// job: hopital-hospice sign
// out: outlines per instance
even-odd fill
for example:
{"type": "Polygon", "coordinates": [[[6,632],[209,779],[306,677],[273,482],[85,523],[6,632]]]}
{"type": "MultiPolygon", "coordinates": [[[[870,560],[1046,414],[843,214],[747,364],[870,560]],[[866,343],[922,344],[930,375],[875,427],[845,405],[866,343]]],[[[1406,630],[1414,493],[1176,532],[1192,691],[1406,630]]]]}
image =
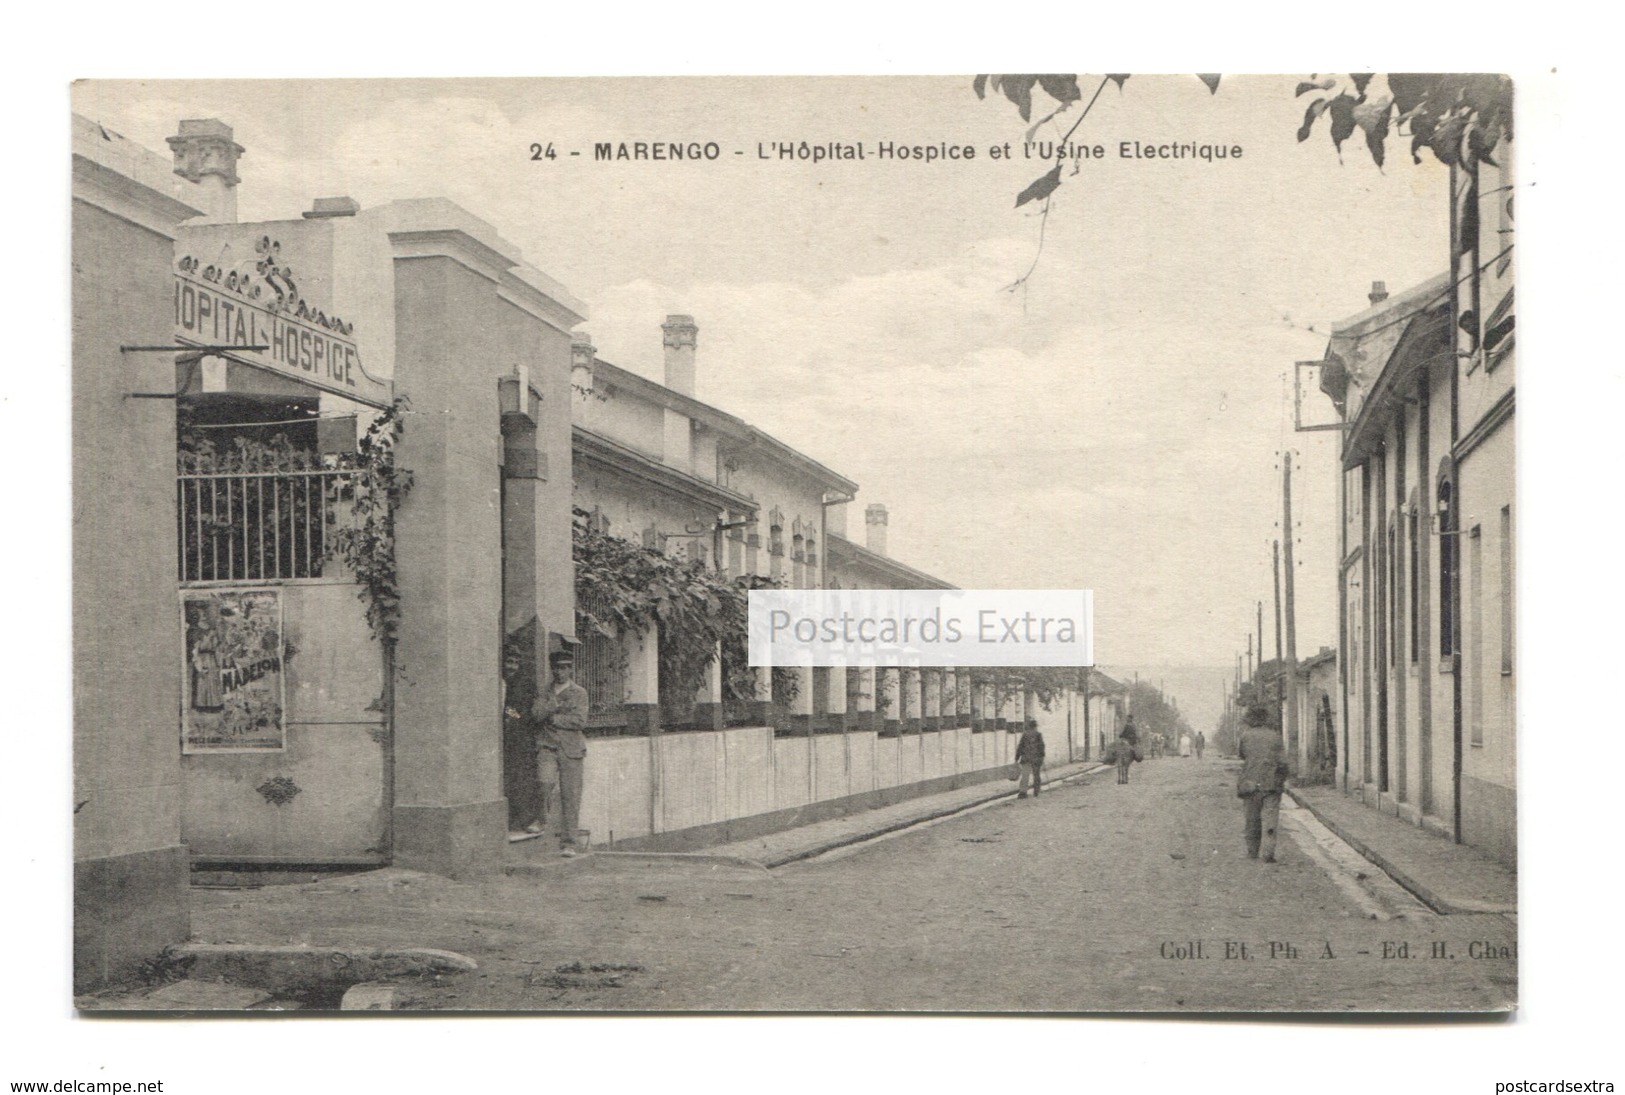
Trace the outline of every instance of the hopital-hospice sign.
{"type": "Polygon", "coordinates": [[[365,403],[387,407],[391,398],[388,384],[369,375],[363,367],[350,324],[311,306],[299,296],[290,270],[277,262],[278,245],[267,238],[255,245],[260,258],[236,270],[184,256],[178,260],[174,288],[175,326],[179,342],[199,345],[245,347],[225,352],[229,357],[365,403]]]}

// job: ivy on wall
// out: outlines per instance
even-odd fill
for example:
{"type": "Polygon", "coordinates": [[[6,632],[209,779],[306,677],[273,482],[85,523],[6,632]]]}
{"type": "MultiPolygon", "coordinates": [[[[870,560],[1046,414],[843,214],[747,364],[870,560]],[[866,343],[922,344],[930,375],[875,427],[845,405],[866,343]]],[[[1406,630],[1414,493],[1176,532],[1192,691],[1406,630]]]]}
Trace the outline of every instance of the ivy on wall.
{"type": "MultiPolygon", "coordinates": [[[[591,513],[578,508],[574,511],[573,538],[578,627],[611,638],[659,629],[659,670],[664,694],[690,696],[703,684],[705,673],[721,650],[724,671],[723,698],[731,703],[756,699],[756,679],[747,657],[748,594],[751,589],[778,586],[777,580],[751,574],[730,579],[701,561],[675,557],[605,532],[594,524],[591,513]]],[[[792,670],[774,670],[774,695],[783,704],[795,699],[799,678],[792,670]]]]}
{"type": "Polygon", "coordinates": [[[691,693],[698,689],[718,647],[737,625],[742,634],[746,600],[740,587],[696,560],[676,558],[604,532],[593,524],[590,513],[578,508],[573,513],[573,540],[578,626],[611,638],[658,629],[661,682],[672,690],[691,693]]]}
{"type": "Polygon", "coordinates": [[[406,396],[397,396],[388,409],[375,418],[357,444],[356,453],[340,455],[339,465],[354,472],[339,489],[350,501],[352,521],[341,525],[333,508],[328,511],[330,553],[344,562],[362,588],[358,595],[365,603],[368,623],[374,636],[392,650],[398,636],[400,617],[400,595],[396,559],[395,517],[413,485],[413,471],[396,464],[396,449],[404,430],[404,416],[411,408],[406,396]]]}
{"type": "MultiPolygon", "coordinates": [[[[395,515],[411,489],[414,473],[396,463],[396,448],[403,433],[410,402],[402,395],[374,419],[351,453],[324,454],[280,431],[265,438],[240,433],[218,440],[215,434],[194,424],[183,407],[179,414],[177,442],[177,473],[183,475],[239,475],[284,473],[291,477],[313,472],[348,472],[329,481],[323,501],[326,556],[339,560],[356,578],[373,636],[391,647],[398,636],[400,596],[395,553],[395,515]],[[348,520],[341,520],[338,514],[347,502],[348,520]]],[[[228,529],[238,516],[229,511],[224,517],[200,511],[195,518],[211,532],[228,529]]],[[[243,516],[249,520],[265,521],[266,515],[244,503],[243,516]]]]}

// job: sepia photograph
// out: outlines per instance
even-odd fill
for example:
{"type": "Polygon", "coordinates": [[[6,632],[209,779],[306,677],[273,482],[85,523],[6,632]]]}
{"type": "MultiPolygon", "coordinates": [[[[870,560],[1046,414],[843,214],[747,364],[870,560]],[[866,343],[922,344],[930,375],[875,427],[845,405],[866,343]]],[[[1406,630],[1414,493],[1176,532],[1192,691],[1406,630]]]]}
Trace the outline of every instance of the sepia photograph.
{"type": "Polygon", "coordinates": [[[80,1012],[1505,1013],[1518,1007],[1516,169],[1513,80],[1499,74],[1357,73],[78,82],[72,89],[73,994],[80,1012]],[[904,636],[880,658],[842,646],[806,660],[761,657],[746,635],[769,602],[813,638],[822,605],[942,606],[987,603],[960,649],[904,636]]]}
{"type": "Polygon", "coordinates": [[[1613,1090],[1609,1000],[1619,977],[1610,850],[1619,592],[1606,487],[1623,374],[1607,363],[1609,137],[1612,96],[1559,12],[1515,24],[1415,5],[1393,13],[1215,9],[910,12],[834,4],[784,14],[729,8],[137,13],[63,8],[56,42],[6,75],[17,122],[15,298],[49,344],[0,394],[14,573],[4,664],[15,745],[4,804],[11,900],[2,1085],[14,1091],[132,1093],[526,1090],[972,1093],[1008,1085],[1239,1094],[1261,1083],[1345,1095],[1381,1088],[1486,1095],[1613,1090]],[[1537,362],[1517,399],[1518,350],[1537,362]]]}

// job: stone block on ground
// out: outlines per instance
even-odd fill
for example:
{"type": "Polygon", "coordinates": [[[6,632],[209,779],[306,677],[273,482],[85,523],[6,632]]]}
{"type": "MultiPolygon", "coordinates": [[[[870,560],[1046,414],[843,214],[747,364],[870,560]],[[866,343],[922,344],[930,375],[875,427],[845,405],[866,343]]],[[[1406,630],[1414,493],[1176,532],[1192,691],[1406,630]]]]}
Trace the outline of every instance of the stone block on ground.
{"type": "Polygon", "coordinates": [[[340,1003],[340,1010],[353,1011],[390,1011],[395,1010],[396,989],[394,985],[379,983],[365,983],[355,985],[345,992],[340,1003]]]}

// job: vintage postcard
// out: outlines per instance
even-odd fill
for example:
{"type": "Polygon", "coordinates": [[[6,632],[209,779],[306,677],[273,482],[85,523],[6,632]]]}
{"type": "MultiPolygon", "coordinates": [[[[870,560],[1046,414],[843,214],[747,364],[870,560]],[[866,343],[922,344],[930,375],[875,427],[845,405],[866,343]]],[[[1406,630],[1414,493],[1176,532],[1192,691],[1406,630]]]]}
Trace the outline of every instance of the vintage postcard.
{"type": "Polygon", "coordinates": [[[1498,1013],[1518,1006],[1516,699],[1519,659],[1515,414],[1518,169],[1512,80],[1501,75],[1377,73],[79,82],[72,90],[74,993],[80,1011],[1007,1013],[1498,1013]]]}

